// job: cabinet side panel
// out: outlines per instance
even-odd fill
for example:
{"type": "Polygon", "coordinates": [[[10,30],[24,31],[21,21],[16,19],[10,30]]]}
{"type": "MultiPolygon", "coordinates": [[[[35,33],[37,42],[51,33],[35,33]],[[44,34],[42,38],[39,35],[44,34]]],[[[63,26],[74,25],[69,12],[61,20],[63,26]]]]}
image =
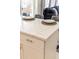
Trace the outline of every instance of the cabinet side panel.
{"type": "Polygon", "coordinates": [[[56,51],[57,41],[59,38],[59,34],[58,29],[55,33],[54,31],[54,34],[51,35],[49,39],[45,42],[45,59],[56,59],[56,51]]]}

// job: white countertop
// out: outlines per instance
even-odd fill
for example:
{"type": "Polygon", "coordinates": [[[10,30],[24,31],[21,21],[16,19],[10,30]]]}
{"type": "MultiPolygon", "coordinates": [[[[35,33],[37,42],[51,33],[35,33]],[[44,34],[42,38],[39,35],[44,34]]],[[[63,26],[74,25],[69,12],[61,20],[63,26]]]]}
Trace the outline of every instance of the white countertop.
{"type": "Polygon", "coordinates": [[[22,20],[22,24],[20,28],[21,28],[20,31],[27,34],[40,38],[43,40],[47,40],[57,29],[58,31],[58,23],[55,25],[45,25],[40,22],[44,19],[36,19],[32,21],[28,21],[22,20]]]}

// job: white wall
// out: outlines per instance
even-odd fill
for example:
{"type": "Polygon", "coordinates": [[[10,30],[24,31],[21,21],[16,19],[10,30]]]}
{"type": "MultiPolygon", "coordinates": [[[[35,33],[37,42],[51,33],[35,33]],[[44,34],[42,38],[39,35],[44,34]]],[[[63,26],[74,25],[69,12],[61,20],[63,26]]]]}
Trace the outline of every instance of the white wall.
{"type": "Polygon", "coordinates": [[[39,14],[39,10],[40,8],[39,4],[41,4],[39,2],[41,1],[39,0],[35,0],[35,14],[39,14]],[[38,6],[39,6],[39,7],[38,8],[38,6]]]}
{"type": "Polygon", "coordinates": [[[41,12],[41,1],[44,1],[42,0],[34,0],[35,2],[35,14],[40,14],[41,12]]]}
{"type": "MultiPolygon", "coordinates": [[[[51,6],[50,7],[53,7],[55,5],[55,1],[57,1],[56,5],[58,5],[58,0],[51,0],[51,6]]],[[[45,8],[48,7],[49,7],[49,1],[50,0],[45,0],[45,8]]]]}
{"type": "MultiPolygon", "coordinates": [[[[20,2],[24,4],[22,4],[22,8],[23,6],[24,8],[29,6],[32,5],[33,11],[34,14],[41,14],[42,16],[43,10],[43,9],[49,6],[49,0],[21,0],[23,2],[20,2]],[[32,3],[33,3],[34,4],[32,4],[32,3]]],[[[51,6],[52,8],[55,4],[55,0],[51,0],[51,6]]]]}
{"type": "Polygon", "coordinates": [[[51,6],[52,8],[55,4],[55,0],[51,0],[51,6]]]}
{"type": "Polygon", "coordinates": [[[27,7],[32,6],[34,14],[41,14],[41,1],[44,1],[42,0],[21,0],[21,8],[29,8],[27,7]]]}
{"type": "Polygon", "coordinates": [[[31,5],[31,1],[29,0],[21,0],[21,7],[24,8],[25,8],[31,5]]]}

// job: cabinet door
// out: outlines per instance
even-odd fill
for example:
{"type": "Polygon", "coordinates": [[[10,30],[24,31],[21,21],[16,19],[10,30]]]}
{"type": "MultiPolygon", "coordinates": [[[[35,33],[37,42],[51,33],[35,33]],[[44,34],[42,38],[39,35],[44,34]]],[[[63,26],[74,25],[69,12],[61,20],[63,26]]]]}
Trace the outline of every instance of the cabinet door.
{"type": "Polygon", "coordinates": [[[23,56],[24,58],[23,54],[24,56],[23,52],[24,52],[23,48],[23,44],[20,44],[20,59],[24,59],[23,56]]]}
{"type": "Polygon", "coordinates": [[[24,45],[23,48],[24,46],[24,54],[23,52],[24,56],[24,59],[44,59],[44,50],[43,49],[39,49],[32,47],[24,45]]]}

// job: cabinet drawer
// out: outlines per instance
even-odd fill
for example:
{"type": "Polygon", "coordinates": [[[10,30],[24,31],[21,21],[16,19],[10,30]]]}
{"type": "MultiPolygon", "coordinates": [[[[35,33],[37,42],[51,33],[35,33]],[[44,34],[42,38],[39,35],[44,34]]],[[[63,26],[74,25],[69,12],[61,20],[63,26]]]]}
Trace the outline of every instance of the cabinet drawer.
{"type": "Polygon", "coordinates": [[[44,46],[44,42],[31,36],[29,36],[25,34],[20,33],[22,34],[20,34],[20,39],[22,44],[26,45],[37,48],[43,48],[44,46]]]}

